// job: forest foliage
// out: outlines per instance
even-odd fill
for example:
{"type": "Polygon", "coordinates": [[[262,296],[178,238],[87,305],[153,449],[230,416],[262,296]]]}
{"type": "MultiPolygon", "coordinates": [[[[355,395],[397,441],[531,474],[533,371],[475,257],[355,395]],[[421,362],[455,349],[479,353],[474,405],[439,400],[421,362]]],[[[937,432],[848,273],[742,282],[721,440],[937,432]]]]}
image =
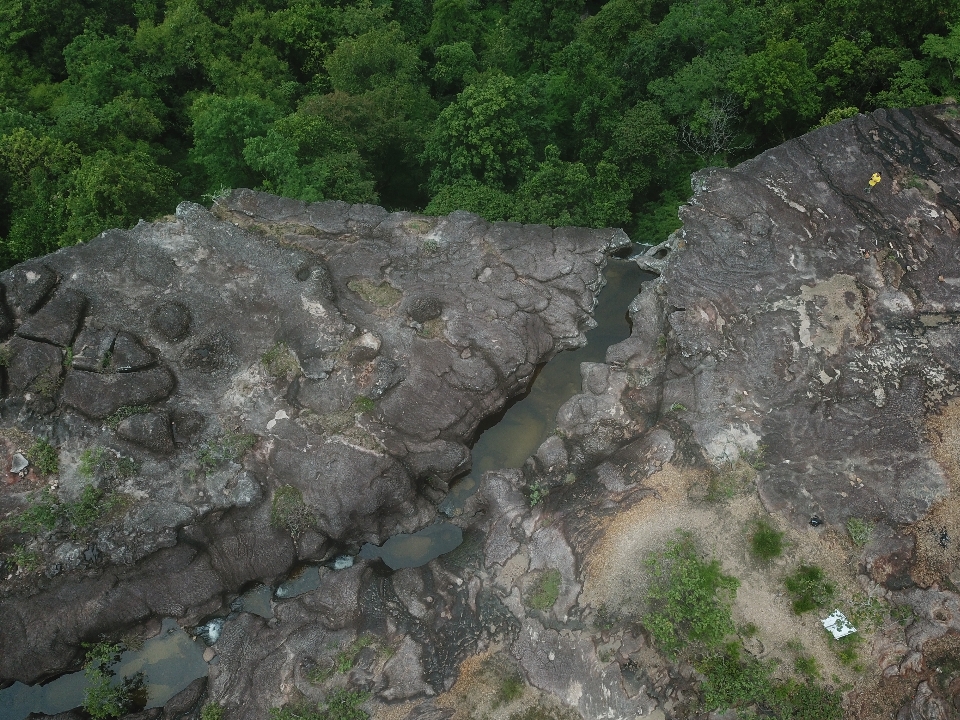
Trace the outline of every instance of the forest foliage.
{"type": "Polygon", "coordinates": [[[960,87],[960,0],[676,0],[10,0],[0,10],[0,268],[91,238],[102,231],[170,213],[180,199],[200,201],[230,187],[253,187],[309,201],[336,199],[439,214],[465,208],[492,220],[623,227],[638,241],[657,242],[678,225],[675,208],[689,195],[689,173],[700,166],[731,164],[815,127],[880,107],[913,106],[956,95],[960,87]]]}

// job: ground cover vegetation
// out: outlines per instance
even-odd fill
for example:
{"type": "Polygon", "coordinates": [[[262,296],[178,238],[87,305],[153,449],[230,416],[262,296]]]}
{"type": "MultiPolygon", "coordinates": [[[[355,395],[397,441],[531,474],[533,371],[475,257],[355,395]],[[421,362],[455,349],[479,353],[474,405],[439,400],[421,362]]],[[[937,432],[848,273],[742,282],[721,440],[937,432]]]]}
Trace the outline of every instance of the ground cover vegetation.
{"type": "MultiPolygon", "coordinates": [[[[733,621],[732,608],[739,582],[736,578],[724,574],[717,560],[704,557],[691,534],[681,533],[660,552],[648,557],[649,585],[645,598],[647,609],[640,619],[655,646],[670,659],[691,663],[702,677],[700,689],[702,711],[720,711],[735,708],[739,717],[770,716],[780,718],[806,718],[810,720],[838,720],[842,717],[841,694],[838,689],[819,684],[816,661],[804,654],[799,644],[793,674],[781,672],[773,661],[756,658],[745,651],[733,621]]],[[[752,634],[741,628],[740,637],[752,634]]]]}
{"type": "Polygon", "coordinates": [[[19,0],[0,9],[0,259],[2,267],[92,238],[102,231],[171,213],[177,201],[211,199],[230,187],[254,187],[306,200],[339,199],[438,214],[465,208],[491,219],[597,226],[624,226],[637,241],[658,241],[677,225],[676,206],[689,195],[689,171],[704,165],[733,163],[824,123],[883,106],[911,106],[956,94],[960,86],[960,0],[913,0],[905,5],[859,0],[347,0],[19,0]]]}

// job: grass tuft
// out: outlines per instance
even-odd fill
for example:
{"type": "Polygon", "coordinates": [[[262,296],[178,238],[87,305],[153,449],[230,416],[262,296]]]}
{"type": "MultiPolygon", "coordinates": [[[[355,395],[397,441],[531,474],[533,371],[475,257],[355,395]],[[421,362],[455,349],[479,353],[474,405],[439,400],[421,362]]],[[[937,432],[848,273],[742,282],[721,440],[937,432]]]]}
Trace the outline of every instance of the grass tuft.
{"type": "Polygon", "coordinates": [[[561,584],[561,573],[556,569],[549,569],[541,572],[540,576],[528,595],[528,602],[530,607],[542,611],[547,611],[551,609],[559,597],[559,592],[561,584]]]}
{"type": "Polygon", "coordinates": [[[781,555],[783,551],[783,539],[784,533],[777,531],[765,518],[757,521],[754,531],[750,539],[750,550],[753,556],[759,560],[767,562],[781,555]]]}
{"type": "Polygon", "coordinates": [[[800,565],[794,573],[786,578],[785,583],[787,588],[793,597],[792,607],[795,613],[800,614],[819,608],[823,608],[833,600],[835,589],[834,585],[828,581],[822,569],[816,566],[806,565],[800,565]]]}

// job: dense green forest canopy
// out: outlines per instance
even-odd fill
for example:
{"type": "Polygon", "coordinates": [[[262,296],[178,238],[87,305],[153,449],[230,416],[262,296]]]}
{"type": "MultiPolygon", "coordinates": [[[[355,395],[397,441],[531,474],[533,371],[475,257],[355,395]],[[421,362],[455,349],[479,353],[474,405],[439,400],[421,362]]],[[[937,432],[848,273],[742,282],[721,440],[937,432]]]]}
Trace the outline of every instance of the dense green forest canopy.
{"type": "Polygon", "coordinates": [[[170,213],[179,200],[208,198],[229,187],[253,187],[306,200],[337,199],[440,214],[463,208],[492,219],[595,226],[624,226],[637,241],[658,241],[677,225],[676,206],[689,195],[689,171],[708,164],[733,163],[817,126],[879,107],[925,104],[960,91],[960,0],[473,0],[5,0],[0,15],[0,267],[91,238],[103,230],[170,213]]]}

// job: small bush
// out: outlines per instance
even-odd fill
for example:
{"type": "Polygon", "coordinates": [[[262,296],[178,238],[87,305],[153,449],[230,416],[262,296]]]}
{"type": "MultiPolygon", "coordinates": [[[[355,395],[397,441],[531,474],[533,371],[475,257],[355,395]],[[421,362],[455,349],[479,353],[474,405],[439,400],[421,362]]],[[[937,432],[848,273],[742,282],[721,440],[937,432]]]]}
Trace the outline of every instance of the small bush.
{"type": "Polygon", "coordinates": [[[647,609],[641,620],[656,644],[668,655],[675,657],[693,643],[708,648],[718,648],[735,629],[731,616],[730,605],[739,583],[737,579],[723,574],[717,560],[704,561],[698,555],[692,537],[684,532],[679,539],[669,543],[664,551],[645,560],[652,576],[645,599],[647,609]]]}
{"type": "Polygon", "coordinates": [[[242,434],[228,431],[215,440],[203,444],[198,453],[197,459],[203,471],[209,472],[228,462],[239,463],[245,453],[256,444],[257,436],[253,434],[242,434]]]}
{"type": "Polygon", "coordinates": [[[59,458],[57,449],[45,440],[40,437],[25,453],[27,458],[39,472],[45,475],[52,475],[59,473],[59,458]]]}
{"type": "Polygon", "coordinates": [[[365,396],[358,396],[354,401],[353,405],[356,411],[360,413],[368,413],[373,411],[376,406],[373,400],[365,396]]]}
{"type": "Polygon", "coordinates": [[[86,529],[93,526],[101,517],[114,509],[121,500],[118,496],[112,494],[108,496],[104,491],[91,485],[87,485],[83,489],[79,498],[73,502],[61,503],[60,513],[75,529],[86,529]]]}
{"type": "Polygon", "coordinates": [[[783,550],[783,533],[775,529],[768,521],[761,519],[757,523],[750,540],[750,550],[754,557],[762,561],[769,561],[781,555],[783,550]]]}
{"type": "Polygon", "coordinates": [[[10,558],[17,566],[19,570],[25,573],[31,573],[39,569],[42,565],[43,559],[39,553],[27,550],[23,545],[18,545],[13,548],[10,558]]]}
{"type": "Polygon", "coordinates": [[[78,474],[85,479],[91,479],[95,478],[108,480],[125,479],[134,475],[140,470],[136,461],[131,458],[124,457],[103,447],[87,448],[81,453],[77,469],[78,474]]]}
{"type": "Polygon", "coordinates": [[[770,680],[773,667],[750,656],[743,657],[738,644],[732,642],[726,644],[721,651],[710,654],[696,663],[696,669],[705,676],[702,688],[704,709],[722,712],[731,707],[745,707],[764,700],[771,692],[770,680]]]}
{"type": "Polygon", "coordinates": [[[497,705],[508,704],[522,696],[524,689],[524,683],[520,675],[514,673],[507,676],[501,681],[498,694],[497,705]]]}
{"type": "Polygon", "coordinates": [[[533,507],[541,503],[549,493],[549,488],[537,482],[535,482],[527,488],[527,495],[530,506],[533,507]]]}
{"type": "Polygon", "coordinates": [[[833,598],[835,590],[834,585],[828,581],[822,569],[816,566],[800,565],[794,573],[786,578],[785,583],[793,598],[792,606],[795,613],[799,614],[819,608],[825,607],[833,598]]]}
{"type": "Polygon", "coordinates": [[[314,708],[307,704],[302,705],[286,706],[282,708],[270,708],[270,720],[366,720],[370,717],[360,706],[370,697],[367,693],[339,689],[330,693],[324,702],[314,708]]]}
{"type": "Polygon", "coordinates": [[[262,356],[261,361],[267,373],[273,377],[279,379],[297,375],[300,371],[299,365],[295,356],[285,343],[278,342],[262,356]]]}
{"type": "Polygon", "coordinates": [[[278,529],[286,529],[294,538],[298,537],[315,525],[315,519],[304,502],[301,490],[291,485],[282,485],[276,489],[271,506],[271,525],[278,529]]]}
{"type": "Polygon", "coordinates": [[[857,518],[848,518],[846,526],[851,541],[858,547],[863,547],[869,542],[873,529],[873,524],[867,521],[857,518]]]}
{"type": "Polygon", "coordinates": [[[807,655],[800,655],[794,659],[794,670],[799,674],[809,679],[814,679],[820,676],[819,667],[815,657],[807,655]]]}
{"type": "Polygon", "coordinates": [[[542,572],[532,589],[528,597],[528,602],[530,607],[542,611],[546,611],[550,610],[558,599],[561,582],[561,575],[558,569],[550,569],[542,572]]]}
{"type": "Polygon", "coordinates": [[[11,522],[21,533],[36,534],[43,530],[53,530],[56,526],[59,519],[59,502],[50,489],[46,487],[39,495],[31,494],[28,499],[30,503],[26,509],[14,517],[11,522]]]}
{"type": "Polygon", "coordinates": [[[223,720],[224,714],[224,708],[218,704],[208,703],[203,706],[201,711],[200,720],[223,720]]]}

